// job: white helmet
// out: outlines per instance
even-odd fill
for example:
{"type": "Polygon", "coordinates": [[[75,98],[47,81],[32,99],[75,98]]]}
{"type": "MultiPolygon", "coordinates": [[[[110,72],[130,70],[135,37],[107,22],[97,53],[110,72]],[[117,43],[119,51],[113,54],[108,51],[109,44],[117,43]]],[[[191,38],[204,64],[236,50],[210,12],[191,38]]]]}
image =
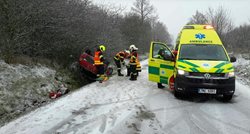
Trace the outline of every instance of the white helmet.
{"type": "Polygon", "coordinates": [[[138,48],[134,45],[132,45],[134,44],[130,45],[129,49],[131,50],[129,51],[138,50],[138,48]]]}
{"type": "Polygon", "coordinates": [[[125,54],[128,54],[129,56],[130,52],[130,51],[126,49],[124,50],[125,54]]]}

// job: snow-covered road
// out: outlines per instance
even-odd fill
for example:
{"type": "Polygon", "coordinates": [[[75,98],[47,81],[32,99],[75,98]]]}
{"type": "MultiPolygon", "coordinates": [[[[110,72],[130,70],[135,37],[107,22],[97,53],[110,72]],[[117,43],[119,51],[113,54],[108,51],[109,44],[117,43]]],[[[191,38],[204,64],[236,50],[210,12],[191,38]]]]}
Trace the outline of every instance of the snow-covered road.
{"type": "Polygon", "coordinates": [[[40,108],[0,128],[0,134],[37,134],[41,133],[48,134],[60,133],[71,134],[87,134],[91,133],[96,134],[100,133],[113,134],[132,134],[136,133],[147,134],[200,134],[202,133],[217,134],[221,133],[226,134],[250,134],[250,88],[237,81],[235,95],[230,103],[224,103],[215,99],[210,99],[204,100],[199,97],[195,97],[190,100],[179,100],[175,98],[171,91],[165,88],[164,90],[158,89],[156,83],[148,82],[147,69],[147,61],[143,61],[143,69],[137,81],[132,82],[126,77],[119,77],[115,76],[105,83],[100,83],[96,82],[82,88],[78,91],[68,95],[50,104],[40,108]]]}

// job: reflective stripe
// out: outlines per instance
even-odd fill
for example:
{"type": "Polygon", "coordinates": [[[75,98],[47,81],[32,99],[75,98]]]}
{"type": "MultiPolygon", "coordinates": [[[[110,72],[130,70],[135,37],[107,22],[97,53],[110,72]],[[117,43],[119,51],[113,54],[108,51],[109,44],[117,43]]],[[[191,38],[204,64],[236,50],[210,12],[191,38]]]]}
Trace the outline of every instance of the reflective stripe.
{"type": "Polygon", "coordinates": [[[232,67],[231,67],[226,70],[232,70],[234,68],[232,67]]]}
{"type": "Polygon", "coordinates": [[[114,59],[117,60],[119,59],[115,56],[114,59]]]}
{"type": "Polygon", "coordinates": [[[94,63],[95,65],[103,65],[103,62],[100,61],[101,58],[103,57],[103,55],[100,55],[101,51],[97,51],[95,52],[95,56],[94,56],[94,63]],[[99,55],[100,55],[100,56],[99,55]]]}
{"type": "Polygon", "coordinates": [[[130,62],[136,62],[136,57],[135,56],[131,56],[130,62]]]}
{"type": "Polygon", "coordinates": [[[128,63],[131,65],[136,65],[136,63],[128,63]]]}
{"type": "Polygon", "coordinates": [[[220,68],[225,65],[229,63],[230,62],[224,61],[226,62],[223,62],[215,66],[214,68],[220,68]]]}
{"type": "Polygon", "coordinates": [[[196,68],[199,67],[199,66],[188,61],[184,60],[179,60],[176,62],[180,62],[185,63],[191,66],[196,68]]]}
{"type": "Polygon", "coordinates": [[[224,70],[225,69],[219,69],[214,73],[222,73],[224,70]]]}
{"type": "Polygon", "coordinates": [[[93,64],[98,65],[103,65],[103,62],[96,62],[93,64]]]}
{"type": "Polygon", "coordinates": [[[117,60],[123,60],[124,58],[124,56],[121,56],[126,54],[122,51],[121,51],[117,53],[114,58],[117,60]]]}

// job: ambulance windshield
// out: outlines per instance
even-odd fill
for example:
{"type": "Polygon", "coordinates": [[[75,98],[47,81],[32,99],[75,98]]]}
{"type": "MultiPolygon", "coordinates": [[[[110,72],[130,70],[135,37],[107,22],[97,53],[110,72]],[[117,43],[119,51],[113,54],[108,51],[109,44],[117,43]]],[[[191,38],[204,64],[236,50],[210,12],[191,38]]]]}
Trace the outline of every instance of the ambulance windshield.
{"type": "Polygon", "coordinates": [[[188,44],[188,45],[183,44],[180,49],[179,60],[206,60],[223,61],[228,61],[228,59],[224,49],[222,46],[223,45],[212,45],[196,44],[192,45],[188,44]]]}

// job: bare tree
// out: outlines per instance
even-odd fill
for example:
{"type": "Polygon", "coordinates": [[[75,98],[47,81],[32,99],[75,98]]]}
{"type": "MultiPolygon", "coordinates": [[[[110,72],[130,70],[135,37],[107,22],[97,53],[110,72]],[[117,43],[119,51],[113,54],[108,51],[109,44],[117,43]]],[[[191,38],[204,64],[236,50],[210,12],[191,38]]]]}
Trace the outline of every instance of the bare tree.
{"type": "Polygon", "coordinates": [[[156,22],[156,23],[152,29],[153,33],[153,39],[154,41],[158,41],[170,44],[172,41],[171,37],[168,31],[167,30],[166,26],[162,23],[160,22],[156,22]]]}
{"type": "Polygon", "coordinates": [[[151,5],[150,4],[149,0],[136,0],[135,4],[134,2],[134,7],[131,8],[134,13],[140,16],[141,20],[142,25],[144,23],[147,18],[148,20],[154,11],[154,7],[151,5]]]}
{"type": "Polygon", "coordinates": [[[231,50],[232,50],[237,53],[249,53],[250,45],[250,26],[249,24],[246,24],[242,25],[238,27],[234,28],[234,29],[227,33],[227,37],[226,41],[227,47],[231,50]]]}
{"type": "Polygon", "coordinates": [[[198,11],[196,11],[196,14],[192,16],[190,20],[187,24],[209,24],[213,26],[220,37],[225,46],[229,48],[228,41],[227,41],[229,37],[227,37],[228,35],[227,33],[231,31],[233,28],[233,24],[228,11],[222,7],[217,8],[219,9],[208,8],[208,11],[204,14],[198,11]]]}
{"type": "Polygon", "coordinates": [[[212,25],[216,30],[219,35],[220,36],[221,36],[226,33],[233,29],[233,24],[228,11],[221,6],[217,9],[216,10],[211,8],[208,9],[207,16],[209,23],[212,24],[212,25]]]}
{"type": "Polygon", "coordinates": [[[208,18],[206,17],[207,16],[197,10],[195,14],[196,15],[191,16],[193,17],[189,19],[191,20],[186,24],[208,24],[208,18]]]}
{"type": "Polygon", "coordinates": [[[205,14],[198,11],[196,11],[195,15],[193,15],[190,19],[190,21],[186,24],[211,24],[216,30],[219,35],[220,36],[221,36],[226,33],[233,29],[233,24],[231,19],[230,16],[229,12],[221,6],[221,7],[217,8],[219,9],[208,8],[208,10],[205,14]]]}
{"type": "MultiPolygon", "coordinates": [[[[89,0],[26,0],[0,0],[0,56],[8,61],[15,56],[23,55],[33,57],[46,58],[64,65],[70,64],[72,61],[72,57],[76,60],[78,59],[79,55],[85,47],[88,47],[94,51],[94,47],[102,43],[107,46],[107,57],[112,57],[115,52],[125,48],[132,44],[136,44],[140,48],[141,52],[148,52],[148,47],[151,40],[153,28],[150,19],[153,19],[153,6],[149,4],[149,0],[137,0],[133,9],[130,15],[124,16],[122,14],[123,8],[96,6],[89,0]]],[[[155,28],[155,33],[160,33],[165,34],[164,31],[157,31],[155,28]]],[[[157,35],[157,38],[164,40],[161,36],[157,35]]],[[[155,19],[155,24],[157,24],[159,20],[155,19]]],[[[161,28],[157,28],[158,30],[162,30],[161,28]]]]}

